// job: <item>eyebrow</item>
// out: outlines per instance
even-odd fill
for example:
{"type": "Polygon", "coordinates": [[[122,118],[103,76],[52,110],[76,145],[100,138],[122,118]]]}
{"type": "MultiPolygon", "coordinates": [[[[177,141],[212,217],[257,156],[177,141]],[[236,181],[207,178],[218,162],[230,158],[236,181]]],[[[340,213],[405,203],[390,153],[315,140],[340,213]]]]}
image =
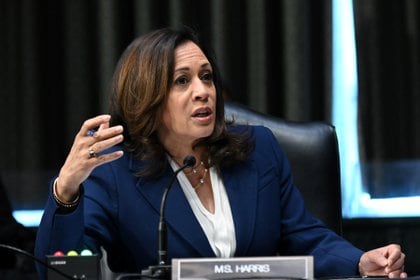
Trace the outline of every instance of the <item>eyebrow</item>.
{"type": "MultiPolygon", "coordinates": [[[[181,68],[174,69],[176,70],[174,72],[186,71],[190,69],[190,67],[183,67],[181,68]]],[[[211,64],[208,62],[204,63],[200,66],[200,68],[204,68],[209,67],[212,69],[211,64]]]]}

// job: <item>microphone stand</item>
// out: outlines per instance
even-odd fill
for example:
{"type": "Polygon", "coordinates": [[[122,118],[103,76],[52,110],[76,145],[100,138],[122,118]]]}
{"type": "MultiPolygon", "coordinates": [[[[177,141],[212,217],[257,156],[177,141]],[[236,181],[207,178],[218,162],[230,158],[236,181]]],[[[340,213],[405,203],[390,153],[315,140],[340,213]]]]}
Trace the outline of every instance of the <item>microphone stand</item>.
{"type": "Polygon", "coordinates": [[[184,158],[183,162],[183,166],[176,170],[173,175],[162,196],[161,204],[160,209],[160,216],[158,230],[158,265],[151,266],[147,269],[142,271],[142,276],[151,278],[156,279],[171,279],[171,266],[167,262],[167,226],[165,216],[166,197],[176,178],[178,173],[188,167],[192,167],[196,164],[196,160],[194,156],[189,155],[184,158]]]}

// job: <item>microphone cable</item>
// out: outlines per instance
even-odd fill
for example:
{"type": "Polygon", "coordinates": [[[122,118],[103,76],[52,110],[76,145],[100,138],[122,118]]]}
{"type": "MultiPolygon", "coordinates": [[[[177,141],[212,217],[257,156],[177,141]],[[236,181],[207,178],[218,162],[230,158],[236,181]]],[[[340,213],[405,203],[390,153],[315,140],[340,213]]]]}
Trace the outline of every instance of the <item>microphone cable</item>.
{"type": "Polygon", "coordinates": [[[6,244],[1,244],[0,242],[0,248],[6,249],[14,253],[18,253],[30,258],[31,259],[39,263],[45,267],[54,271],[67,279],[74,280],[83,280],[78,277],[76,276],[71,276],[50,265],[47,263],[37,258],[33,255],[28,252],[23,250],[16,247],[11,246],[6,244]]]}
{"type": "MultiPolygon", "coordinates": [[[[16,247],[5,244],[0,243],[0,249],[2,248],[12,252],[13,253],[18,253],[35,261],[39,263],[48,269],[50,269],[65,278],[71,280],[84,280],[84,278],[81,278],[75,275],[73,276],[67,274],[58,269],[39,259],[33,255],[28,252],[23,250],[16,247]]],[[[148,275],[144,275],[137,273],[121,273],[116,276],[116,280],[126,280],[131,279],[129,280],[148,279],[160,279],[159,277],[148,275]]]]}

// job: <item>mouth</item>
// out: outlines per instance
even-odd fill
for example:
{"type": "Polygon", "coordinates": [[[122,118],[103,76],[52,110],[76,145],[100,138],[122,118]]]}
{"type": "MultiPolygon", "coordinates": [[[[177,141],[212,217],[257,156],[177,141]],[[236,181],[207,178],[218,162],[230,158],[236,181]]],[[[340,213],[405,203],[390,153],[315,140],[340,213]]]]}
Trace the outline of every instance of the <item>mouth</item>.
{"type": "Polygon", "coordinates": [[[197,118],[205,118],[211,115],[212,114],[212,110],[210,108],[206,107],[204,108],[200,108],[194,111],[192,115],[192,117],[197,118]]]}
{"type": "Polygon", "coordinates": [[[211,122],[213,118],[213,111],[208,107],[201,107],[203,108],[199,108],[193,112],[192,117],[193,118],[201,124],[207,124],[211,122]]]}

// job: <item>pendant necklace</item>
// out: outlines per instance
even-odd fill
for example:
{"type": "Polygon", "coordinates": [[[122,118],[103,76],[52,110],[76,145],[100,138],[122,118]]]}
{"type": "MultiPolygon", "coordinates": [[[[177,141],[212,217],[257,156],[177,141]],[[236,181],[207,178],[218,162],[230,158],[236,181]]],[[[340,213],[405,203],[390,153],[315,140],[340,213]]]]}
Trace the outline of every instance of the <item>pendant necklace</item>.
{"type": "Polygon", "coordinates": [[[197,175],[199,175],[199,169],[201,166],[204,170],[202,175],[198,183],[194,186],[193,187],[194,190],[196,190],[203,186],[205,182],[206,177],[208,172],[208,168],[205,167],[203,161],[201,161],[197,168],[195,166],[192,170],[192,174],[197,175]]]}

